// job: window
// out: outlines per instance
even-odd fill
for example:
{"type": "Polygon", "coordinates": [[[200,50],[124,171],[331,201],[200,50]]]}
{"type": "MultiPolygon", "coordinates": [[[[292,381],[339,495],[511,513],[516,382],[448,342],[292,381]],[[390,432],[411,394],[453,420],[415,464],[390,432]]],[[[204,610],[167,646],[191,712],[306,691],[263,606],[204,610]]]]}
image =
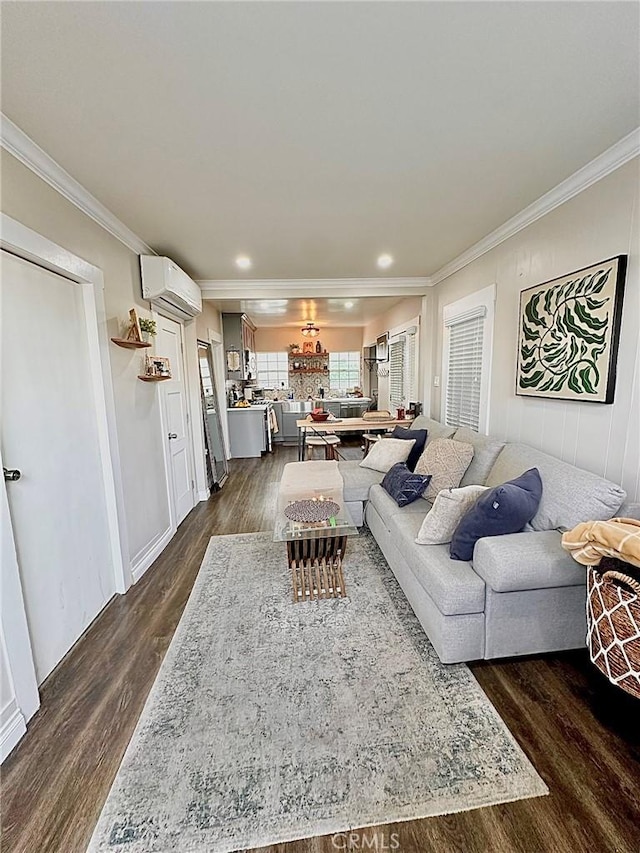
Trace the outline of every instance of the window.
{"type": "Polygon", "coordinates": [[[257,385],[266,388],[270,388],[274,389],[281,388],[283,384],[287,388],[289,384],[288,367],[288,356],[286,352],[258,352],[256,357],[257,385]]]}
{"type": "Polygon", "coordinates": [[[488,427],[488,405],[491,349],[492,341],[494,288],[490,287],[446,307],[444,311],[443,394],[442,404],[445,423],[450,426],[465,426],[477,431],[487,432],[488,427]]]}
{"type": "Polygon", "coordinates": [[[416,399],[418,366],[417,327],[413,326],[389,338],[389,400],[392,410],[401,406],[406,407],[409,402],[416,399]]]}
{"type": "Polygon", "coordinates": [[[361,384],[361,355],[359,351],[353,352],[333,352],[329,354],[329,382],[331,390],[340,390],[345,391],[361,384]]]}

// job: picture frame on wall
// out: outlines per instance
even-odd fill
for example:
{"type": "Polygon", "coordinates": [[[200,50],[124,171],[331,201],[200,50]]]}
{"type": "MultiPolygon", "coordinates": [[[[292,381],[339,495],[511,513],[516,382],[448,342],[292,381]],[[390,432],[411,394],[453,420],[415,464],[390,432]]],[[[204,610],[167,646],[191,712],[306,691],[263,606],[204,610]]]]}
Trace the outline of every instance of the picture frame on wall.
{"type": "Polygon", "coordinates": [[[376,338],[376,358],[377,362],[388,362],[389,357],[388,340],[388,332],[376,338]]]}
{"type": "Polygon", "coordinates": [[[617,359],[627,261],[627,255],[619,255],[521,291],[520,295],[516,395],[610,404],[614,401],[617,359]]]}

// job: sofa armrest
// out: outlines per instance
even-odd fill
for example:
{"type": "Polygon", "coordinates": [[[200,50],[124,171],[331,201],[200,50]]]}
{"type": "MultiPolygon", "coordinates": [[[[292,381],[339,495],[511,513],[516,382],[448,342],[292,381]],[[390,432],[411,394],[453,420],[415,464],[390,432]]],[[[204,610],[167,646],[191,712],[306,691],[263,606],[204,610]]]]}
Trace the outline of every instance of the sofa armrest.
{"type": "Polygon", "coordinates": [[[482,538],[476,543],[472,563],[475,571],[491,589],[497,592],[506,592],[570,586],[586,584],[586,569],[575,561],[561,546],[561,532],[553,531],[525,532],[482,538]]]}

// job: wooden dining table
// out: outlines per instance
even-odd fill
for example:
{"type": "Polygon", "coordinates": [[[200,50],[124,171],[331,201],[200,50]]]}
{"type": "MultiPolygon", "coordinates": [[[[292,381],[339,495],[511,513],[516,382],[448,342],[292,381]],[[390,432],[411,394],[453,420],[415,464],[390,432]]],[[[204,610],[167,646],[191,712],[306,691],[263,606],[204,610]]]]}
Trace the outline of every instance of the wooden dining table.
{"type": "Polygon", "coordinates": [[[391,430],[397,426],[410,427],[413,418],[396,419],[398,418],[380,419],[355,417],[330,420],[320,422],[307,418],[295,421],[298,431],[298,460],[303,462],[305,458],[306,440],[308,434],[319,437],[325,434],[345,432],[356,432],[363,433],[375,430],[391,430]]]}

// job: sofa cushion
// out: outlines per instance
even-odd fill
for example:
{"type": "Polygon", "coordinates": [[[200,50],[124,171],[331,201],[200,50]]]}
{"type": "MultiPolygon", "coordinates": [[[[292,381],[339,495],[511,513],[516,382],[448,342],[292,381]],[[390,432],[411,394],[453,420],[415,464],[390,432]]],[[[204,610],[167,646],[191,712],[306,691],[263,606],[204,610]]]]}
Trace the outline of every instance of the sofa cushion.
{"type": "Polygon", "coordinates": [[[537,510],[542,494],[542,482],[537,469],[533,468],[516,478],[493,488],[484,493],[462,519],[453,535],[450,548],[451,558],[465,560],[472,560],[475,545],[480,538],[520,532],[531,519],[537,510]]]}
{"type": "Polygon", "coordinates": [[[343,480],[343,497],[345,502],[367,501],[369,494],[369,490],[372,485],[378,484],[382,481],[384,473],[360,467],[358,460],[347,460],[338,462],[337,466],[343,480]]]}
{"type": "Polygon", "coordinates": [[[464,487],[468,485],[484,485],[487,478],[501,450],[505,447],[505,442],[494,437],[480,434],[466,427],[462,427],[457,429],[453,437],[455,441],[464,442],[472,445],[474,450],[473,458],[462,479],[460,485],[464,487]]]}
{"type": "Polygon", "coordinates": [[[463,517],[487,488],[480,485],[470,485],[462,488],[442,490],[438,493],[431,509],[426,515],[415,542],[422,545],[445,544],[450,542],[457,527],[463,517]]]}
{"type": "Polygon", "coordinates": [[[379,485],[373,484],[369,491],[369,501],[376,509],[378,513],[386,524],[388,529],[393,527],[390,519],[399,514],[406,514],[410,513],[418,516],[421,524],[424,517],[429,510],[429,504],[423,500],[419,500],[400,508],[387,492],[379,485]]]}
{"type": "Polygon", "coordinates": [[[405,463],[396,463],[387,473],[382,482],[382,487],[394,500],[400,508],[410,504],[419,499],[429,483],[430,475],[425,476],[415,473],[409,469],[405,463]]]}
{"type": "Polygon", "coordinates": [[[389,438],[374,443],[368,453],[359,464],[362,468],[372,469],[380,472],[387,473],[393,466],[399,462],[406,462],[415,442],[398,439],[389,438]]]}
{"type": "Polygon", "coordinates": [[[561,532],[547,531],[517,533],[480,539],[476,545],[473,558],[473,568],[485,581],[488,587],[498,592],[506,592],[580,585],[585,585],[586,570],[561,548],[561,532]]]}
{"type": "Polygon", "coordinates": [[[394,543],[420,584],[436,605],[439,611],[445,615],[453,615],[484,612],[485,586],[484,582],[474,571],[470,563],[450,560],[447,545],[437,545],[421,546],[414,542],[421,523],[420,515],[402,510],[392,518],[391,527],[394,543]]]}
{"type": "Polygon", "coordinates": [[[420,415],[411,422],[410,429],[426,429],[428,433],[427,438],[427,444],[435,439],[452,437],[457,428],[447,426],[424,415],[420,415]]]}
{"type": "Polygon", "coordinates": [[[424,494],[425,499],[433,500],[442,489],[457,488],[473,456],[473,447],[469,444],[454,441],[450,439],[440,439],[428,444],[418,462],[416,466],[416,473],[425,474],[431,474],[432,478],[424,494]]]}
{"type": "Polygon", "coordinates": [[[538,468],[543,484],[543,494],[538,510],[529,525],[534,530],[570,530],[582,521],[595,520],[606,520],[614,516],[626,497],[626,493],[621,487],[595,474],[585,471],[524,444],[508,443],[500,453],[485,484],[492,487],[517,476],[532,467],[538,468]]]}
{"type": "Polygon", "coordinates": [[[403,440],[412,440],[415,442],[412,447],[406,462],[407,467],[410,471],[414,471],[417,463],[424,449],[428,434],[426,429],[410,429],[397,425],[394,429],[390,437],[403,440]]]}

